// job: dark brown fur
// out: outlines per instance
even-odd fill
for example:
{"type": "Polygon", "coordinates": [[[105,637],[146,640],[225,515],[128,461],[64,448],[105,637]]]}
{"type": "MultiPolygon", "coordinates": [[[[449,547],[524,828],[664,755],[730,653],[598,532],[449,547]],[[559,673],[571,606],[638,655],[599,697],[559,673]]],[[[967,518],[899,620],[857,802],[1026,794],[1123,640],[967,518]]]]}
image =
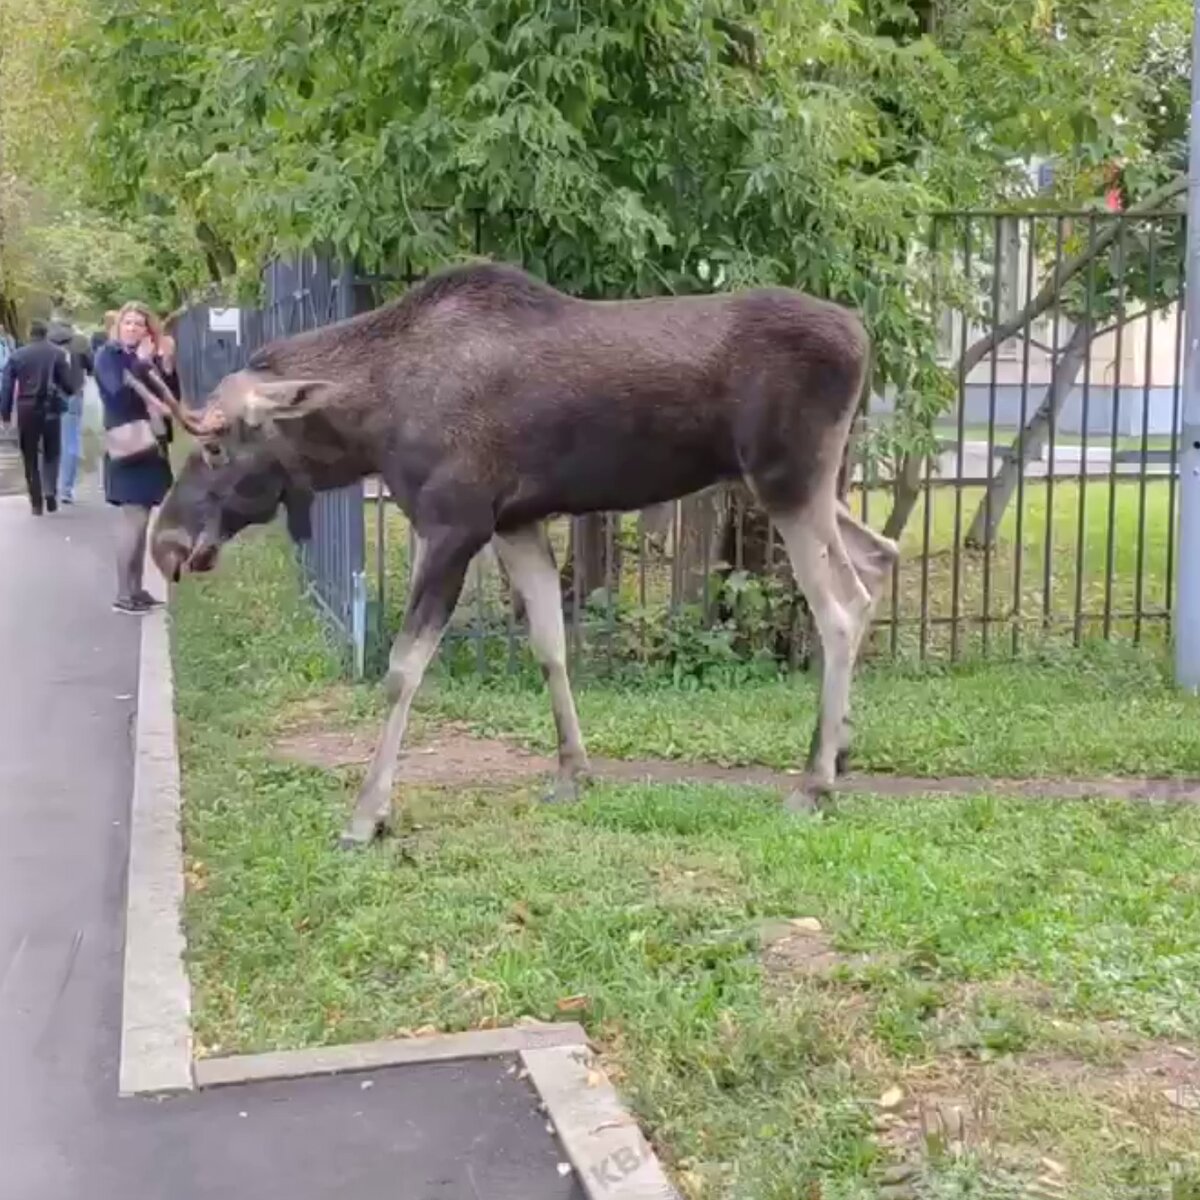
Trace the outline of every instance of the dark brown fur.
{"type": "Polygon", "coordinates": [[[442,523],[445,488],[456,493],[456,502],[485,508],[500,530],[558,513],[637,509],[689,493],[720,480],[748,476],[764,502],[774,510],[802,506],[814,481],[838,465],[866,366],[867,338],[854,313],[793,291],[772,288],[730,295],[614,302],[577,301],[508,266],[473,265],[442,272],[382,309],[267,346],[250,359],[247,372],[283,378],[313,377],[335,381],[336,397],[321,404],[322,442],[342,441],[368,469],[382,473],[414,520],[442,523]]]}

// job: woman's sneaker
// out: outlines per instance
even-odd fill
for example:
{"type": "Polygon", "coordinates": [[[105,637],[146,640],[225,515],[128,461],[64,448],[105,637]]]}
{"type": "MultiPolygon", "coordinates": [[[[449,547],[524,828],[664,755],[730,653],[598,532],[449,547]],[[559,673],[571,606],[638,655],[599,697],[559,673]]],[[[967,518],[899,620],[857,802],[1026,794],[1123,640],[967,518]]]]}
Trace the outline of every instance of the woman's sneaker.
{"type": "Polygon", "coordinates": [[[154,597],[154,596],[144,589],[135,593],[133,597],[133,603],[139,606],[145,611],[149,611],[161,607],[163,602],[154,597]]]}
{"type": "Polygon", "coordinates": [[[118,597],[114,602],[111,609],[115,612],[133,615],[142,615],[149,611],[148,607],[138,603],[136,599],[122,597],[118,597]]]}

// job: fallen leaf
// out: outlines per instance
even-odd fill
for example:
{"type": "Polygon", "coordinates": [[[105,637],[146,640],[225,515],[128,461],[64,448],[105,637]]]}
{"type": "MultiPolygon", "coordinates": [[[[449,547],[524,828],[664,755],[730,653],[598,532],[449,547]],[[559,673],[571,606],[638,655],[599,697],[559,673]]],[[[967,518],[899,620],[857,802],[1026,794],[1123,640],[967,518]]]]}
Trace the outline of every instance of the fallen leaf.
{"type": "Polygon", "coordinates": [[[587,1008],[590,1002],[590,998],[585,994],[577,994],[571,996],[560,998],[556,1003],[556,1009],[560,1012],[565,1012],[578,1011],[587,1008]]]}
{"type": "Polygon", "coordinates": [[[569,1163],[563,1162],[559,1162],[557,1165],[557,1170],[559,1175],[564,1177],[570,1174],[572,1169],[569,1163]]]}
{"type": "Polygon", "coordinates": [[[1049,1157],[1044,1157],[1039,1161],[1042,1167],[1053,1174],[1058,1175],[1065,1174],[1066,1170],[1065,1165],[1049,1157]]]}
{"type": "Polygon", "coordinates": [[[903,1089],[898,1086],[893,1086],[885,1091],[878,1101],[879,1108],[886,1110],[894,1110],[900,1107],[903,1103],[905,1097],[903,1089]]]}
{"type": "Polygon", "coordinates": [[[591,1087],[599,1087],[603,1082],[603,1076],[600,1072],[593,1070],[589,1070],[586,1079],[586,1086],[591,1087]]]}
{"type": "Polygon", "coordinates": [[[805,932],[814,933],[820,933],[823,929],[821,922],[817,919],[812,917],[790,918],[788,924],[794,928],[805,932]]]}

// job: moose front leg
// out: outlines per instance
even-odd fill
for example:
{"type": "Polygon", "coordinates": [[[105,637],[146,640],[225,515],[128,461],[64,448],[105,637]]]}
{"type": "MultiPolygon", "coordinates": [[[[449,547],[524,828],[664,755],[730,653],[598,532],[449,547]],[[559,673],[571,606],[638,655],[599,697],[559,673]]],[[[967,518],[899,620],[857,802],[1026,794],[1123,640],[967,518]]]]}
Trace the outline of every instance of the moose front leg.
{"type": "Polygon", "coordinates": [[[386,684],[391,706],[387,720],[351,816],[339,839],[342,848],[367,845],[388,822],[398,756],[404,740],[410,708],[459,598],[469,563],[487,539],[470,531],[451,527],[423,537],[418,535],[416,563],[404,624],[392,647],[386,684]]]}
{"type": "MultiPolygon", "coordinates": [[[[870,602],[857,627],[857,633],[851,649],[851,671],[856,667],[866,635],[870,630],[876,610],[899,556],[899,549],[895,542],[877,533],[855,517],[846,505],[839,500],[836,511],[837,527],[854,570],[869,594],[870,602]]],[[[836,774],[841,777],[849,771],[852,721],[848,711],[843,720],[836,763],[836,774]]],[[[816,761],[820,742],[820,719],[810,743],[809,762],[816,761]]]]}
{"type": "Polygon", "coordinates": [[[558,743],[558,769],[556,782],[549,799],[560,802],[577,799],[579,780],[587,774],[588,763],[567,671],[565,634],[559,576],[548,540],[542,527],[535,525],[494,537],[493,544],[515,589],[523,600],[529,622],[531,647],[540,665],[549,690],[558,743]]]}

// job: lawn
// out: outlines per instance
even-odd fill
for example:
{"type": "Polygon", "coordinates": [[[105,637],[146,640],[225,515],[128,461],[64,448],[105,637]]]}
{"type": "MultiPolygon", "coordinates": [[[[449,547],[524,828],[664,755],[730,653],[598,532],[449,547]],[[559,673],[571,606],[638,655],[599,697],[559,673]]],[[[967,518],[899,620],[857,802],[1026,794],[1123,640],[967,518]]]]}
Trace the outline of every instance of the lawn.
{"type": "MultiPolygon", "coordinates": [[[[275,739],[300,718],[346,729],[378,718],[377,688],[342,683],[276,529],[234,545],[215,578],[187,580],[175,595],[173,634],[184,777],[188,939],[198,1045],[203,1053],[226,1053],[566,1017],[582,1020],[676,1180],[690,1198],[865,1200],[904,1178],[923,1197],[1069,1196],[1100,1200],[1163,1196],[1169,1180],[1200,1178],[1192,1079],[1200,1037],[1200,809],[998,800],[982,795],[918,800],[854,799],[831,821],[788,818],[771,794],[715,787],[598,785],[578,807],[544,808],[525,787],[398,793],[397,836],[363,855],[332,848],[359,774],[286,764],[271,753],[275,739]]],[[[1194,771],[1200,767],[1200,708],[1170,692],[1160,660],[1114,650],[930,672],[872,669],[859,687],[862,760],[891,770],[1194,771]]],[[[597,751],[791,763],[807,740],[812,686],[803,678],[724,691],[588,686],[580,694],[584,725],[597,751]]],[[[443,670],[418,714],[416,737],[447,717],[546,741],[545,701],[520,672],[486,687],[443,670]]]]}

